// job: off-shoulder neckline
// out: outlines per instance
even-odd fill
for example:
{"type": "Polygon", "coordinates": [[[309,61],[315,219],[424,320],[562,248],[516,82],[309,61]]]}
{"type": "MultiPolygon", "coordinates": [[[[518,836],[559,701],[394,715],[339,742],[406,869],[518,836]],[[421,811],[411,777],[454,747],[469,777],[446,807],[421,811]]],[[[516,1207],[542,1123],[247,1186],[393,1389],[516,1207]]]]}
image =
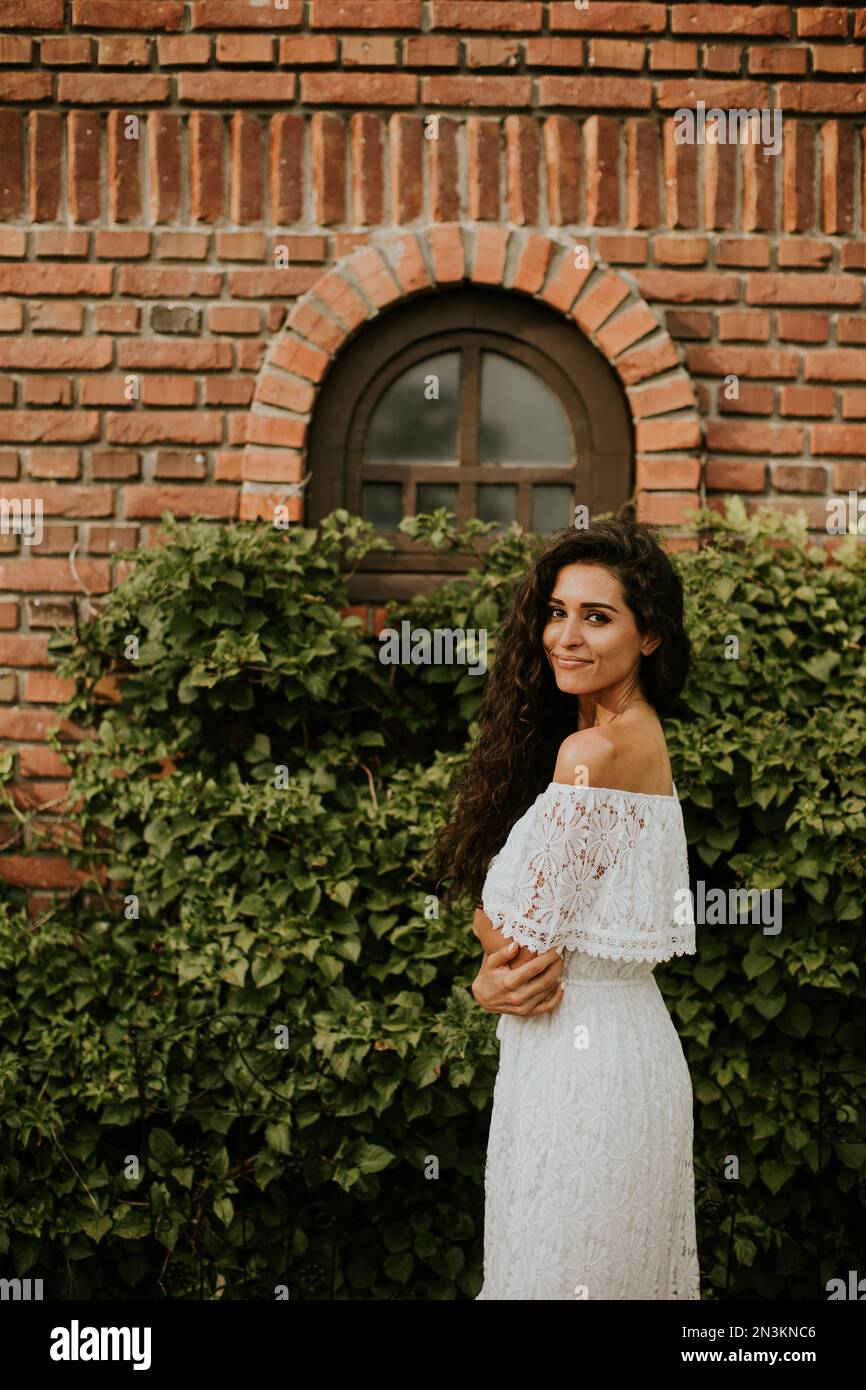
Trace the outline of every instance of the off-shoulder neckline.
{"type": "Polygon", "coordinates": [[[548,790],[555,788],[566,791],[594,791],[634,798],[658,800],[662,801],[675,802],[679,801],[675,783],[672,782],[673,790],[672,794],[654,794],[597,786],[590,784],[585,785],[564,783],[558,783],[552,780],[548,785],[548,790]]]}

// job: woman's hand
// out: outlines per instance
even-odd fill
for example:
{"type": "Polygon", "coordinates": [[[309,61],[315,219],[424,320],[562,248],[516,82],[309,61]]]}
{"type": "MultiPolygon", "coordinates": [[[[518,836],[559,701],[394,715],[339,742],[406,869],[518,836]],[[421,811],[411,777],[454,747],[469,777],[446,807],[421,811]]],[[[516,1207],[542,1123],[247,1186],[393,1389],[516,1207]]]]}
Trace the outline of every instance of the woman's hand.
{"type": "Polygon", "coordinates": [[[563,959],[556,949],[532,957],[516,967],[508,966],[518,953],[516,943],[511,943],[485,956],[472,987],[473,996],[483,1009],[491,1012],[515,1014],[524,1018],[553,1012],[561,1002],[563,995],[559,980],[563,967],[563,959]]]}

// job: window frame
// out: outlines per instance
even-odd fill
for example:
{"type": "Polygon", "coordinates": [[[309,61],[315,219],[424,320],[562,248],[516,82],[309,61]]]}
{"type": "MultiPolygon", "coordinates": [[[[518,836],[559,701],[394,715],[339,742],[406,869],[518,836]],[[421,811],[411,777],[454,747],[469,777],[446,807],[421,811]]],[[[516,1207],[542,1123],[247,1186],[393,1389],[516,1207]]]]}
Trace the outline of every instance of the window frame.
{"type": "MultiPolygon", "coordinates": [[[[419,481],[458,484],[458,519],[475,514],[470,495],[479,482],[518,485],[517,523],[530,529],[532,483],[569,485],[576,503],[585,503],[590,514],[618,508],[631,494],[634,453],[632,421],[622,384],[607,361],[574,324],[533,299],[472,286],[408,299],[365,327],[334,362],[322,385],[312,421],[309,448],[310,483],[307,494],[307,524],[316,525],[337,506],[361,515],[361,481],[402,481],[404,515],[416,510],[411,504],[419,481]],[[457,464],[366,463],[363,458],[364,437],[373,411],[387,388],[412,364],[449,349],[468,355],[476,374],[464,378],[462,361],[457,464]],[[480,354],[484,349],[500,352],[530,369],[554,392],[564,411],[574,442],[575,457],[571,466],[481,464],[477,462],[479,412],[472,405],[480,406],[480,354]]],[[[360,563],[349,587],[352,601],[399,599],[432,590],[437,584],[468,569],[475,557],[465,552],[447,554],[421,548],[400,532],[382,531],[395,548],[392,554],[373,554],[360,563]]]]}

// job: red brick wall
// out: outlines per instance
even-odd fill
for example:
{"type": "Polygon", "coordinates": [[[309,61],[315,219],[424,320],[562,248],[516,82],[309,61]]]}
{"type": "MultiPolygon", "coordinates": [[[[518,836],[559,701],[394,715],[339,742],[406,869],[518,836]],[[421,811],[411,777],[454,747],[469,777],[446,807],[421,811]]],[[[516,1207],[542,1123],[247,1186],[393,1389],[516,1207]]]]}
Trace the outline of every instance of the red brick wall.
{"type": "MultiPolygon", "coordinates": [[[[0,739],[20,745],[21,800],[38,804],[62,794],[64,765],[43,746],[63,689],[45,657],[47,632],[70,618],[76,593],[105,594],[117,577],[116,549],[153,540],[161,511],[225,520],[267,516],[276,496],[301,517],[307,429],[319,384],[341,343],[398,298],[464,278],[538,296],[574,320],[618,369],[633,409],[640,514],[667,527],[704,499],[718,506],[727,492],[805,513],[823,534],[826,496],[866,486],[866,323],[863,319],[866,11],[857,6],[599,3],[578,10],[572,0],[286,0],[26,0],[0,1],[0,496],[43,499],[45,536],[37,547],[0,535],[0,739]],[[677,145],[673,112],[701,100],[709,106],[782,108],[784,148],[776,159],[749,145],[677,145]],[[738,376],[739,399],[724,399],[723,379],[738,376]],[[588,247],[588,269],[575,269],[574,245],[588,247]],[[423,135],[430,114],[441,116],[437,140],[423,135]],[[128,376],[136,377],[141,400],[124,399],[128,376]]],[[[6,876],[32,883],[51,868],[6,859],[6,876]]]]}

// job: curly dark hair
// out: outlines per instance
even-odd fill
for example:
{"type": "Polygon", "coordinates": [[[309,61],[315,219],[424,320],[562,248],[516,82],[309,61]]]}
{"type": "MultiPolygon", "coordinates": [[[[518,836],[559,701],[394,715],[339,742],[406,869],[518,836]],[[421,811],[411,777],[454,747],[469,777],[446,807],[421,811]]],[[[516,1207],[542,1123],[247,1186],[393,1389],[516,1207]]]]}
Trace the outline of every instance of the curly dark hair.
{"type": "Polygon", "coordinates": [[[434,848],[437,880],[446,883],[445,902],[463,889],[479,904],[488,866],[512,827],[551,780],[561,742],[579,728],[578,699],[559,689],[540,640],[548,618],[548,604],[558,572],[566,565],[584,563],[605,566],[618,580],[641,635],[661,636],[662,642],[649,656],[641,656],[638,677],[639,690],[660,716],[670,713],[684,686],[689,669],[690,643],[684,627],[682,583],[654,532],[626,511],[615,519],[594,521],[586,529],[567,529],[554,536],[522,579],[497,637],[496,652],[480,707],[478,734],[455,790],[453,804],[434,848]]]}

